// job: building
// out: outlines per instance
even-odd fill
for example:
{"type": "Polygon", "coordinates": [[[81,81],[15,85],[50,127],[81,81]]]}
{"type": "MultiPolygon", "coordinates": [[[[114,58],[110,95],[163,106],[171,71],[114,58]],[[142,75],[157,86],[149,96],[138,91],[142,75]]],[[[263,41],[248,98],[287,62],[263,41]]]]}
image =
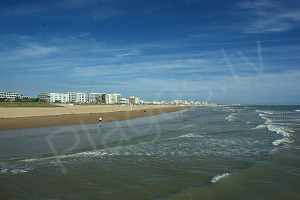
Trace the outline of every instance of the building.
{"type": "Polygon", "coordinates": [[[88,98],[88,97],[86,93],[78,92],[70,92],[68,93],[69,97],[69,102],[72,103],[76,103],[83,104],[87,102],[88,98]]]}
{"type": "Polygon", "coordinates": [[[43,93],[39,93],[38,96],[39,99],[46,102],[50,102],[50,93],[48,92],[41,92],[43,93]]]}
{"type": "Polygon", "coordinates": [[[10,101],[15,101],[17,99],[31,99],[31,97],[29,96],[23,96],[22,94],[14,92],[0,92],[0,99],[6,99],[10,101]]]}
{"type": "Polygon", "coordinates": [[[165,103],[165,101],[161,101],[157,102],[158,101],[153,101],[153,105],[164,105],[165,103]]]}
{"type": "Polygon", "coordinates": [[[174,104],[177,105],[184,105],[188,104],[188,101],[184,100],[174,100],[174,104]]]}
{"type": "Polygon", "coordinates": [[[106,94],[104,93],[89,93],[88,96],[88,103],[93,104],[102,104],[106,103],[106,94]]]}
{"type": "Polygon", "coordinates": [[[39,93],[39,99],[42,100],[43,100],[50,103],[65,103],[69,102],[69,96],[68,94],[58,93],[54,93],[42,92],[44,93],[39,93]]]}
{"type": "Polygon", "coordinates": [[[50,93],[50,102],[53,103],[65,103],[69,102],[69,96],[68,94],[58,93],[50,93]]]}
{"type": "Polygon", "coordinates": [[[130,96],[129,99],[129,104],[137,105],[140,104],[140,98],[139,98],[135,96],[130,96]]]}
{"type": "Polygon", "coordinates": [[[105,103],[108,104],[120,104],[121,102],[121,94],[106,94],[105,99],[105,103]]]}
{"type": "Polygon", "coordinates": [[[129,104],[129,98],[121,98],[120,103],[123,104],[129,104]]]}

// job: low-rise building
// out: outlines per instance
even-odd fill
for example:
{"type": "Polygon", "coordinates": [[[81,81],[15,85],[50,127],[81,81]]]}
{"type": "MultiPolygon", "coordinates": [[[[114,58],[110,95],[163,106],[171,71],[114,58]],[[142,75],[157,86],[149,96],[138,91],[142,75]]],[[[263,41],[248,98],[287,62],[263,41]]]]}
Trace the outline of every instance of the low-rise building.
{"type": "Polygon", "coordinates": [[[10,101],[15,101],[17,99],[31,99],[31,96],[23,96],[22,94],[14,92],[0,92],[0,99],[6,99],[10,101]]]}
{"type": "Polygon", "coordinates": [[[129,98],[121,98],[120,103],[123,104],[127,104],[125,105],[129,104],[129,98]]]}

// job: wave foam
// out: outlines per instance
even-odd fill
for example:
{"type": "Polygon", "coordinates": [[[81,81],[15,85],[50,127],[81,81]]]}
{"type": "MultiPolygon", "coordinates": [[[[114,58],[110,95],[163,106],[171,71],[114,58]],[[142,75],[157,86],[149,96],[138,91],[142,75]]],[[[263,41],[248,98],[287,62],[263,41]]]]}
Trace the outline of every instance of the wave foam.
{"type": "Polygon", "coordinates": [[[26,173],[32,170],[34,168],[20,168],[12,169],[4,168],[0,170],[0,173],[3,174],[21,174],[26,173]]]}
{"type": "Polygon", "coordinates": [[[254,128],[251,129],[262,129],[267,128],[267,125],[263,124],[261,125],[259,125],[254,128]]]}
{"type": "Polygon", "coordinates": [[[282,145],[287,143],[291,143],[292,141],[285,137],[284,138],[276,140],[273,142],[271,143],[276,146],[282,145]]]}
{"type": "Polygon", "coordinates": [[[254,110],[258,113],[262,113],[266,114],[273,115],[274,113],[270,111],[256,110],[254,110]]]}
{"type": "MultiPolygon", "coordinates": [[[[271,143],[276,146],[281,145],[288,143],[292,143],[293,142],[290,138],[290,133],[294,131],[286,127],[275,125],[271,119],[267,117],[267,114],[270,114],[269,111],[254,110],[259,113],[259,115],[261,118],[266,120],[265,123],[265,125],[260,125],[253,129],[267,128],[270,131],[275,132],[282,135],[284,137],[281,139],[275,140],[275,141],[271,143]]],[[[287,124],[282,124],[285,125],[287,124]]]]}
{"type": "Polygon", "coordinates": [[[295,110],[296,112],[300,112],[300,110],[295,110]]]}
{"type": "Polygon", "coordinates": [[[282,135],[284,137],[281,139],[279,139],[273,142],[271,143],[276,146],[288,143],[292,143],[293,142],[290,138],[290,133],[288,132],[294,132],[294,131],[284,127],[282,127],[275,125],[270,124],[268,125],[267,126],[268,130],[271,131],[275,132],[282,135]]]}
{"type": "Polygon", "coordinates": [[[194,133],[190,133],[185,135],[179,136],[179,138],[191,138],[200,137],[204,137],[202,136],[194,133]]]}
{"type": "Polygon", "coordinates": [[[221,179],[225,177],[231,175],[229,173],[225,173],[221,175],[217,175],[214,177],[213,178],[211,181],[211,183],[216,183],[217,182],[221,179]]]}
{"type": "Polygon", "coordinates": [[[230,114],[227,118],[226,116],[225,120],[230,121],[235,121],[237,119],[236,114],[237,113],[234,113],[230,114]]]}

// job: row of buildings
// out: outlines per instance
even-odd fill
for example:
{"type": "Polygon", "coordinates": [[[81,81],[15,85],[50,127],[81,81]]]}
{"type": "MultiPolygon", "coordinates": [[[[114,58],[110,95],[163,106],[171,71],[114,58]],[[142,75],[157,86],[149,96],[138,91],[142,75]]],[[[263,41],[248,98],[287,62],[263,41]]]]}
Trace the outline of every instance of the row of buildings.
{"type": "Polygon", "coordinates": [[[141,102],[140,98],[133,96],[128,97],[130,98],[121,98],[121,94],[114,94],[96,93],[92,92],[92,93],[72,92],[66,93],[67,94],[60,93],[56,93],[42,92],[44,93],[39,93],[39,99],[50,103],[69,103],[84,104],[88,103],[89,104],[141,104],[141,102]]]}
{"type": "MultiPolygon", "coordinates": [[[[112,94],[98,93],[93,92],[89,93],[76,92],[62,93],[43,92],[38,94],[38,98],[43,101],[50,103],[63,103],[86,104],[117,104],[138,105],[142,104],[147,105],[162,105],[166,104],[179,105],[208,105],[208,102],[196,102],[184,100],[176,100],[168,103],[164,101],[145,101],[135,96],[131,96],[127,98],[121,98],[121,94],[115,94],[117,93],[112,94]]],[[[20,93],[12,92],[0,92],[0,100],[2,99],[10,101],[15,101],[19,99],[24,100],[29,100],[33,98],[29,96],[25,96],[20,93]]]]}
{"type": "Polygon", "coordinates": [[[147,105],[162,105],[166,104],[181,105],[205,105],[208,103],[206,102],[196,102],[184,100],[175,100],[172,102],[168,103],[164,101],[146,101],[142,100],[138,97],[134,96],[130,96],[129,98],[121,98],[121,94],[115,94],[98,93],[92,92],[87,94],[87,93],[78,92],[60,93],[56,93],[42,92],[44,93],[39,93],[39,99],[50,103],[64,103],[87,104],[117,104],[138,105],[142,104],[147,105]]]}

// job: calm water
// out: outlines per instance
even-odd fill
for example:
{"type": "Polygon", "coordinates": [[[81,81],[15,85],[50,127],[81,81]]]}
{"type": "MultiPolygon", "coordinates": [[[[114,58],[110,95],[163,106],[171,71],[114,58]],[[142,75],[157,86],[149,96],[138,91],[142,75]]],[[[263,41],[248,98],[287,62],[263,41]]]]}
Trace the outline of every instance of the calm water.
{"type": "Polygon", "coordinates": [[[162,115],[106,124],[100,129],[95,125],[87,125],[11,131],[0,131],[0,199],[12,197],[19,199],[197,199],[300,199],[300,106],[239,106],[237,107],[200,107],[185,111],[162,115]]]}

